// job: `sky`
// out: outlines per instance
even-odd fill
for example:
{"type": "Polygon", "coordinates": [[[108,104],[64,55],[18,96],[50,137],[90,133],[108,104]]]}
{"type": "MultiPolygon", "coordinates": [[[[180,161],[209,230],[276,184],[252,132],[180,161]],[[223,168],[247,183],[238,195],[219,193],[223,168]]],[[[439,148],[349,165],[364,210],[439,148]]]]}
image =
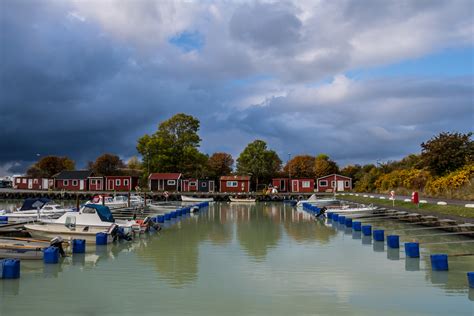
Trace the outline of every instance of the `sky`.
{"type": "Polygon", "coordinates": [[[474,130],[474,5],[472,1],[454,0],[381,1],[375,0],[222,1],[80,0],[0,0],[0,175],[23,173],[39,157],[50,155],[66,155],[75,160],[78,169],[104,152],[116,153],[125,160],[137,154],[135,141],[144,134],[153,134],[160,122],[182,112],[200,119],[201,151],[208,154],[225,151],[236,157],[253,140],[262,139],[286,161],[289,155],[326,153],[342,166],[352,163],[371,163],[395,160],[420,151],[420,144],[443,131],[469,132],[474,130]]]}

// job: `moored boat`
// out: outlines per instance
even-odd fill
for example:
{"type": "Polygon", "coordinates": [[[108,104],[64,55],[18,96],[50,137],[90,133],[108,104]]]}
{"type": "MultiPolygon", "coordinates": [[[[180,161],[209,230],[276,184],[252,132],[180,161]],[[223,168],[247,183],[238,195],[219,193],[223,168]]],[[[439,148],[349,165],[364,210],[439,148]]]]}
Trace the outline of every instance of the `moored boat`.
{"type": "Polygon", "coordinates": [[[254,198],[237,198],[229,197],[230,202],[235,203],[256,203],[256,199],[254,198]]]}
{"type": "Polygon", "coordinates": [[[181,198],[182,202],[212,202],[215,200],[212,198],[199,198],[190,196],[182,195],[181,194],[181,198]]]}
{"type": "Polygon", "coordinates": [[[89,201],[85,204],[104,205],[111,209],[120,208],[124,208],[128,206],[128,197],[120,195],[116,196],[100,195],[96,195],[89,201]]]}
{"type": "Polygon", "coordinates": [[[73,210],[71,209],[67,209],[59,205],[54,203],[50,200],[46,198],[27,198],[24,202],[21,208],[16,211],[8,213],[9,212],[3,211],[0,214],[3,221],[7,221],[9,223],[25,222],[29,222],[38,220],[42,218],[57,218],[66,212],[73,210]]]}
{"type": "Polygon", "coordinates": [[[62,240],[54,237],[51,241],[28,238],[2,237],[0,240],[0,258],[14,258],[30,260],[41,259],[43,258],[43,251],[47,248],[51,246],[57,246],[62,248],[62,240]]]}

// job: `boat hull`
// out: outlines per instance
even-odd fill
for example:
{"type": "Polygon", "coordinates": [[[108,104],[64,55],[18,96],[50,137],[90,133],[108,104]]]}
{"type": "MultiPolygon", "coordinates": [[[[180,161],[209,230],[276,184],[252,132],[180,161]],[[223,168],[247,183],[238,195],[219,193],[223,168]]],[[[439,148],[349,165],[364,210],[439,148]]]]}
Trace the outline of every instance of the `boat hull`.
{"type": "Polygon", "coordinates": [[[256,203],[256,199],[241,199],[231,198],[229,197],[230,202],[235,203],[244,203],[249,204],[256,203]]]}
{"type": "Polygon", "coordinates": [[[198,198],[186,196],[182,195],[181,198],[182,202],[212,202],[215,200],[212,198],[198,198]]]}
{"type": "MultiPolygon", "coordinates": [[[[25,227],[28,232],[33,238],[44,239],[51,239],[55,237],[59,236],[66,240],[79,239],[84,239],[87,243],[91,243],[95,244],[96,240],[96,234],[100,232],[105,232],[109,229],[106,227],[90,227],[88,232],[80,231],[83,227],[76,226],[76,230],[70,230],[66,227],[57,227],[61,225],[47,224],[49,225],[25,225],[25,227]]],[[[111,237],[109,234],[108,239],[108,243],[113,242],[111,237]]]]}

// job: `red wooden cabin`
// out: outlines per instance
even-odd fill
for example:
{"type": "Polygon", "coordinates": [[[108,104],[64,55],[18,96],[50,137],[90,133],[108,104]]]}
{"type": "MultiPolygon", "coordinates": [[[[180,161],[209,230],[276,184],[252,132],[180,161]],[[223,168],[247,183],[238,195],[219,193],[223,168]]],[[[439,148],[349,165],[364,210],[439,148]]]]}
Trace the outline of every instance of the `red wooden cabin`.
{"type": "Polygon", "coordinates": [[[250,190],[250,176],[221,176],[220,179],[220,192],[236,192],[234,193],[243,192],[249,192],[250,190]]]}
{"type": "Polygon", "coordinates": [[[88,179],[89,187],[89,191],[104,191],[104,177],[94,176],[90,176],[88,179]]]}
{"type": "Polygon", "coordinates": [[[14,177],[13,184],[13,188],[17,189],[30,190],[48,190],[48,189],[53,187],[54,183],[53,179],[45,178],[36,178],[25,176],[22,176],[18,177],[14,177]]]}
{"type": "Polygon", "coordinates": [[[183,174],[180,173],[151,173],[148,178],[149,180],[149,188],[153,191],[179,191],[180,180],[183,174]]]}
{"type": "Polygon", "coordinates": [[[88,179],[92,176],[92,171],[88,170],[81,170],[77,171],[63,171],[58,174],[54,177],[55,189],[59,190],[82,191],[87,191],[89,187],[88,183],[88,179]]]}
{"type": "Polygon", "coordinates": [[[134,176],[105,176],[106,190],[109,191],[130,191],[134,190],[135,187],[138,186],[138,177],[134,176]]]}
{"type": "Polygon", "coordinates": [[[304,193],[310,193],[314,192],[315,184],[314,179],[308,178],[290,178],[292,179],[284,178],[276,178],[272,180],[272,185],[277,188],[278,192],[304,193]]]}
{"type": "Polygon", "coordinates": [[[339,192],[352,190],[352,178],[341,175],[336,174],[332,174],[317,179],[317,192],[334,192],[335,188],[339,192]]]}

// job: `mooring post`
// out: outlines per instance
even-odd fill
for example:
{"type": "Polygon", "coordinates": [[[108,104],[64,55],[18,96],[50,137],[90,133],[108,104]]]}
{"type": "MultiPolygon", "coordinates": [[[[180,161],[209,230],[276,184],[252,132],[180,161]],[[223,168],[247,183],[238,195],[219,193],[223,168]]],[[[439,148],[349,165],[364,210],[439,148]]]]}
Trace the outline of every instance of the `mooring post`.
{"type": "Polygon", "coordinates": [[[127,202],[129,208],[130,206],[131,208],[131,194],[129,190],[128,195],[128,204],[127,202]]]}
{"type": "Polygon", "coordinates": [[[79,205],[80,207],[79,202],[79,196],[77,192],[76,193],[76,209],[79,210],[79,205]]]}
{"type": "Polygon", "coordinates": [[[147,195],[145,191],[144,193],[144,205],[146,208],[147,204],[147,195]]]}

